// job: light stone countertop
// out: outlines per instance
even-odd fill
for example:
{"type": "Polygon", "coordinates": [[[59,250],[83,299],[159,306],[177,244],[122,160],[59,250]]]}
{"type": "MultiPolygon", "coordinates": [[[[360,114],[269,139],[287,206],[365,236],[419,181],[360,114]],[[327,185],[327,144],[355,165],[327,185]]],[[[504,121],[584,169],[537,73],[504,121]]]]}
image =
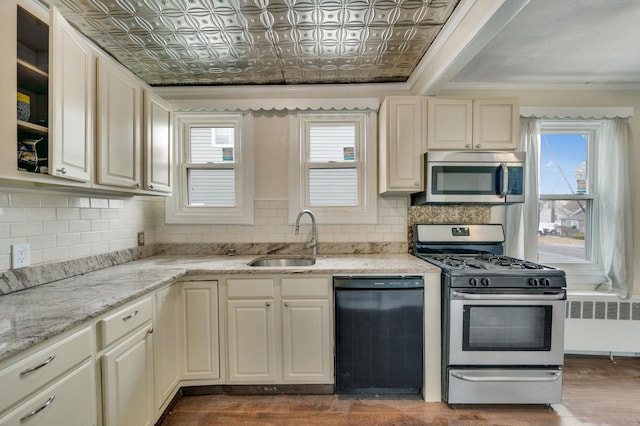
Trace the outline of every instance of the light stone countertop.
{"type": "Polygon", "coordinates": [[[174,255],[154,256],[106,268],[20,291],[0,296],[0,361],[77,326],[110,310],[187,275],[270,274],[330,274],[335,275],[368,274],[377,275],[420,274],[431,272],[440,272],[438,268],[409,254],[359,254],[355,255],[318,255],[315,265],[302,267],[249,267],[246,263],[259,256],[188,256],[174,255]]]}

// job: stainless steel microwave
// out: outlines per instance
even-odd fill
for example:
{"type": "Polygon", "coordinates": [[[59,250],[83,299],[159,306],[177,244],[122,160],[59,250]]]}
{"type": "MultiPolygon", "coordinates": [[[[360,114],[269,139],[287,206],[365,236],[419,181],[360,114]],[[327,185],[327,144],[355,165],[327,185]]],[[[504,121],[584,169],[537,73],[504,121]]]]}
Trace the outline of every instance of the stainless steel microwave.
{"type": "Polygon", "coordinates": [[[440,204],[485,204],[500,205],[524,202],[525,198],[524,194],[526,153],[522,152],[435,151],[425,153],[425,192],[414,197],[413,204],[435,203],[440,204]]]}

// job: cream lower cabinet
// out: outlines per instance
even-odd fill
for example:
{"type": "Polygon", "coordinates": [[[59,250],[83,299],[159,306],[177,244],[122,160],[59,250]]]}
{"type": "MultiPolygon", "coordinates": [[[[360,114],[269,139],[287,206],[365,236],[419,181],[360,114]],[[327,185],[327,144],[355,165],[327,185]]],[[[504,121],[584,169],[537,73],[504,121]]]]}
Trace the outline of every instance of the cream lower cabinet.
{"type": "Polygon", "coordinates": [[[155,394],[154,408],[158,414],[162,412],[177,389],[179,378],[179,320],[179,300],[180,290],[176,283],[154,292],[153,336],[154,358],[154,380],[155,394]]]}
{"type": "Polygon", "coordinates": [[[180,312],[181,324],[180,335],[182,339],[180,343],[182,371],[180,375],[182,380],[217,380],[221,378],[220,370],[218,300],[218,281],[197,280],[179,283],[180,293],[180,312]]]}
{"type": "MultiPolygon", "coordinates": [[[[96,425],[97,420],[95,406],[95,398],[94,365],[92,361],[88,361],[60,379],[47,388],[4,416],[0,418],[0,426],[34,426],[38,425],[47,426],[53,425],[78,426],[96,425]],[[89,403],[90,398],[94,401],[89,403]]],[[[4,387],[3,391],[8,393],[9,389],[4,387]]]]}
{"type": "Polygon", "coordinates": [[[325,276],[297,278],[280,277],[258,278],[235,278],[227,280],[226,323],[227,376],[229,384],[280,383],[333,383],[332,358],[331,305],[329,300],[331,279],[325,276]]]}
{"type": "Polygon", "coordinates": [[[153,409],[154,381],[152,323],[152,298],[146,297],[115,311],[98,322],[97,326],[101,344],[105,351],[101,357],[103,417],[105,426],[138,426],[154,424],[156,415],[153,409]]]}
{"type": "Polygon", "coordinates": [[[10,359],[2,363],[0,370],[0,425],[97,425],[95,366],[92,353],[93,339],[90,327],[86,327],[65,337],[55,339],[29,355],[22,355],[14,360],[10,359]]]}

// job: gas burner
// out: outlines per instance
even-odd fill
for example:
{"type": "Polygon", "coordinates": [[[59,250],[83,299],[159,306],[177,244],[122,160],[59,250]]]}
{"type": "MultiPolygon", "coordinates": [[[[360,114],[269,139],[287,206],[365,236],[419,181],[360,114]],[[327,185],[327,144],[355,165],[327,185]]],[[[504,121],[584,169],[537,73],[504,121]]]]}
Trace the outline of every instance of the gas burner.
{"type": "Polygon", "coordinates": [[[503,255],[484,254],[479,257],[489,263],[500,266],[507,267],[510,269],[543,269],[543,266],[532,262],[503,255]]]}

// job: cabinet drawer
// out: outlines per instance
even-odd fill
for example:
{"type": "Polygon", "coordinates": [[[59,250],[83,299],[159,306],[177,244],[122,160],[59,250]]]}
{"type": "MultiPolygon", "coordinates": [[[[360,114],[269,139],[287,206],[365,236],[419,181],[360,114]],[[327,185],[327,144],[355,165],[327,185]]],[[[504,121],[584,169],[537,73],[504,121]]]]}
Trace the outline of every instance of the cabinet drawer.
{"type": "Polygon", "coordinates": [[[311,297],[328,298],[330,291],[330,279],[317,277],[318,278],[283,278],[281,281],[281,291],[283,297],[311,297]]]}
{"type": "Polygon", "coordinates": [[[227,294],[228,298],[238,298],[242,297],[261,298],[274,298],[274,281],[271,279],[231,279],[227,281],[228,285],[227,294]]]}
{"type": "Polygon", "coordinates": [[[55,378],[79,363],[92,356],[90,328],[85,328],[77,333],[49,346],[26,358],[0,371],[0,382],[3,390],[0,394],[0,412],[6,408],[27,395],[37,390],[55,378]]]}
{"type": "Polygon", "coordinates": [[[0,419],[0,426],[70,425],[76,425],[80,426],[95,425],[97,421],[95,398],[93,383],[93,362],[87,362],[86,364],[68,374],[9,413],[0,419]]]}
{"type": "Polygon", "coordinates": [[[152,302],[150,297],[146,299],[122,309],[121,309],[98,322],[98,327],[100,338],[100,342],[101,348],[105,348],[113,342],[139,327],[152,318],[152,302]]]}

